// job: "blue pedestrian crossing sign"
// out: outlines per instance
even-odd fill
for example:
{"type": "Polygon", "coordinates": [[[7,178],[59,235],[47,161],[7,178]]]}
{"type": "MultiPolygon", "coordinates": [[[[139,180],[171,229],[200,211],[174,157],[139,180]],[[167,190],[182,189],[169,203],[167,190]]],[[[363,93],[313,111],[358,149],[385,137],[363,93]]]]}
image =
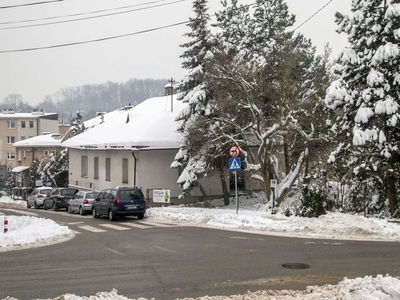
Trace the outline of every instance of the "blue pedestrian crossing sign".
{"type": "Polygon", "coordinates": [[[240,171],[241,169],[241,161],[240,157],[236,157],[234,158],[229,158],[229,171],[240,171]]]}

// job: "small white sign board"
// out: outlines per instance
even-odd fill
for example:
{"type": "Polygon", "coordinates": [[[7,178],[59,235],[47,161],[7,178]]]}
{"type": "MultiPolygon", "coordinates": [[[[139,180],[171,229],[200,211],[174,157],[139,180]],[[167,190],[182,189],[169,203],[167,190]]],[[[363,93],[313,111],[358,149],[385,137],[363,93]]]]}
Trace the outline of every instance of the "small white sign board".
{"type": "Polygon", "coordinates": [[[164,190],[153,190],[153,202],[160,203],[170,203],[170,190],[162,189],[164,190]]]}
{"type": "Polygon", "coordinates": [[[270,183],[271,188],[276,188],[277,182],[277,180],[272,179],[271,178],[270,183]]]}

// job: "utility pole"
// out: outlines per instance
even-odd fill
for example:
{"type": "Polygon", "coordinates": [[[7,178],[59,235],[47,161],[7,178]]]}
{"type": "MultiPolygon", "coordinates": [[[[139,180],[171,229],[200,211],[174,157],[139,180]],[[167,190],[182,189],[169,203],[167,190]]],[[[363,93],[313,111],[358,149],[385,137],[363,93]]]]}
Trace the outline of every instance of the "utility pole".
{"type": "Polygon", "coordinates": [[[171,113],[173,110],[173,96],[174,92],[173,92],[174,90],[173,85],[175,82],[173,78],[171,76],[171,78],[168,82],[172,83],[171,84],[171,113]]]}

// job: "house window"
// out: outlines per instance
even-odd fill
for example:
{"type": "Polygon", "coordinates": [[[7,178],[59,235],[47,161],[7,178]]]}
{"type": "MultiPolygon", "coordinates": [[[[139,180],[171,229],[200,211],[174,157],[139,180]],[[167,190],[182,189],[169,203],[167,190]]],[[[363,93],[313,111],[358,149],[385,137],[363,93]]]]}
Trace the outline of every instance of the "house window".
{"type": "Polygon", "coordinates": [[[27,138],[25,136],[21,136],[21,140],[25,140],[27,138]]]}
{"type": "Polygon", "coordinates": [[[98,157],[94,157],[94,179],[99,179],[99,161],[98,157]]]}
{"type": "Polygon", "coordinates": [[[106,158],[106,176],[105,180],[107,181],[111,181],[111,160],[110,158],[106,158]]]}
{"type": "Polygon", "coordinates": [[[26,128],[26,122],[25,121],[21,121],[21,128],[26,128]]]}
{"type": "Polygon", "coordinates": [[[29,121],[29,128],[34,128],[34,122],[33,121],[29,121]]]}
{"type": "Polygon", "coordinates": [[[7,121],[7,125],[8,129],[15,129],[15,121],[7,121]]]}
{"type": "Polygon", "coordinates": [[[128,183],[128,159],[122,159],[122,183],[128,183]]]}
{"type": "Polygon", "coordinates": [[[15,153],[13,152],[7,152],[7,159],[10,160],[15,160],[15,153]]]}
{"type": "Polygon", "coordinates": [[[13,136],[8,136],[7,138],[7,142],[8,144],[12,144],[15,143],[15,137],[13,136]]]}
{"type": "Polygon", "coordinates": [[[83,177],[87,177],[88,175],[88,157],[86,156],[82,156],[81,159],[81,176],[83,177]]]}
{"type": "Polygon", "coordinates": [[[48,150],[44,150],[44,156],[48,156],[49,155],[49,151],[48,150]]]}

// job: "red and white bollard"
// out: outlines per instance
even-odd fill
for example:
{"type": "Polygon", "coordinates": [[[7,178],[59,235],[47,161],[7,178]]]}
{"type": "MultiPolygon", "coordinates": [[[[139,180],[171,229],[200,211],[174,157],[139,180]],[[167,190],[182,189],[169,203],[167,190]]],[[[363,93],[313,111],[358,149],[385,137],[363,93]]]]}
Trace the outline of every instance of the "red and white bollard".
{"type": "Polygon", "coordinates": [[[4,218],[4,233],[7,233],[8,231],[8,220],[5,216],[4,218]]]}

